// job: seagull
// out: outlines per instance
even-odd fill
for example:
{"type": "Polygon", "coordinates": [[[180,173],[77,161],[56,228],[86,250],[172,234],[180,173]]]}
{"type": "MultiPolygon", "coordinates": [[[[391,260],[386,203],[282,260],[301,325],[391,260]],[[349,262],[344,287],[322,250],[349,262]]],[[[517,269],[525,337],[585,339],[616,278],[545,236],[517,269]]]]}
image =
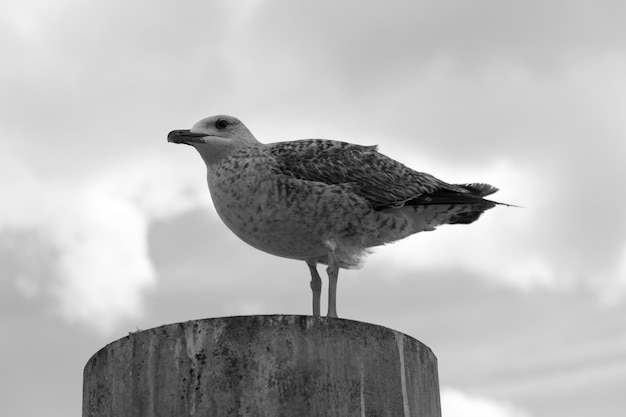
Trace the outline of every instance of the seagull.
{"type": "Polygon", "coordinates": [[[218,115],[199,120],[190,130],[173,130],[168,135],[168,142],[187,144],[196,148],[206,165],[208,186],[217,213],[229,229],[243,241],[264,252],[281,257],[305,261],[311,274],[310,286],[313,294],[313,316],[320,316],[321,279],[317,269],[317,263],[326,264],[329,284],[327,317],[337,317],[336,299],[339,268],[351,269],[360,267],[370,248],[393,242],[419,232],[430,231],[443,224],[468,224],[476,221],[483,212],[500,204],[483,198],[499,190],[491,185],[479,183],[449,184],[429,174],[416,171],[377,151],[377,146],[364,146],[335,140],[307,139],[264,144],[258,141],[241,121],[232,116],[218,115]]]}

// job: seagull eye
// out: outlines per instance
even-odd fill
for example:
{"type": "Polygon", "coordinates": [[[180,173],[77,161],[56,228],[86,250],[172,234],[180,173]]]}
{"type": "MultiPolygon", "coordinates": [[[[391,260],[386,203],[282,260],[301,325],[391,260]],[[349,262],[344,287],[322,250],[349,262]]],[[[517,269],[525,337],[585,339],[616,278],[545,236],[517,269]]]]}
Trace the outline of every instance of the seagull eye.
{"type": "Polygon", "coordinates": [[[218,129],[224,129],[228,126],[229,122],[224,119],[218,119],[215,123],[215,127],[218,129]]]}

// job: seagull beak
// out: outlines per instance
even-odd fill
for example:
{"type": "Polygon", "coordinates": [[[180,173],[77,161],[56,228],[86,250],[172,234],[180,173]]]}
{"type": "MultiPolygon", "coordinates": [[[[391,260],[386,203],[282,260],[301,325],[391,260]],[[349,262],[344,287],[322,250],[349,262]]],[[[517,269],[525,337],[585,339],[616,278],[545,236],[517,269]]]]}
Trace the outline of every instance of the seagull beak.
{"type": "Polygon", "coordinates": [[[173,130],[168,135],[168,142],[177,143],[181,143],[190,145],[194,143],[203,143],[202,138],[206,137],[206,134],[198,133],[194,133],[189,130],[173,130]]]}

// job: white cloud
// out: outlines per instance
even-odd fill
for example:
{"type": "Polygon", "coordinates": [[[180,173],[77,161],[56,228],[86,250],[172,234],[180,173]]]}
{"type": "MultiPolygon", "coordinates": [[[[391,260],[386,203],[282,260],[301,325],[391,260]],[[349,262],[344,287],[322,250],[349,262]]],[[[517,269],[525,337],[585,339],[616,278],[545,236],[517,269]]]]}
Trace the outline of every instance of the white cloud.
{"type": "Polygon", "coordinates": [[[497,193],[490,197],[495,200],[529,207],[512,207],[498,206],[488,211],[476,222],[468,226],[461,225],[441,226],[434,232],[424,232],[377,250],[381,254],[372,256],[372,262],[381,262],[405,269],[436,269],[449,268],[466,270],[491,281],[513,286],[526,291],[536,288],[557,288],[561,285],[565,285],[558,273],[556,265],[550,262],[539,252],[537,246],[528,241],[528,232],[537,221],[537,212],[532,208],[538,196],[532,191],[533,177],[521,174],[524,170],[511,163],[501,161],[489,166],[474,169],[465,167],[460,170],[441,161],[441,172],[446,172],[449,176],[444,179],[455,182],[487,182],[503,188],[502,192],[497,193]]]}
{"type": "Polygon", "coordinates": [[[62,315],[70,319],[92,323],[105,330],[111,329],[121,317],[138,317],[141,312],[141,292],[154,283],[154,270],[148,257],[147,244],[148,219],[131,202],[107,193],[96,184],[86,184],[87,189],[68,189],[64,201],[64,207],[55,207],[55,217],[50,219],[54,226],[46,225],[61,255],[57,266],[59,279],[55,292],[60,302],[62,315]]]}
{"type": "MultiPolygon", "coordinates": [[[[57,310],[66,320],[84,323],[103,331],[109,331],[123,319],[136,318],[142,314],[142,293],[155,284],[155,272],[148,253],[148,226],[154,219],[174,214],[198,205],[206,193],[202,180],[185,182],[185,171],[179,169],[174,176],[163,168],[166,164],[162,161],[137,161],[131,166],[117,166],[99,176],[60,183],[54,179],[38,178],[16,159],[5,153],[1,166],[0,178],[5,202],[0,209],[0,232],[31,231],[45,244],[53,248],[55,256],[49,257],[47,266],[53,270],[41,271],[23,265],[11,278],[19,291],[26,297],[51,296],[55,301],[57,310]]],[[[37,262],[37,259],[26,259],[22,262],[37,262]]],[[[25,250],[18,247],[12,251],[25,250]]],[[[22,245],[30,242],[20,241],[22,245]]]]}
{"type": "Polygon", "coordinates": [[[485,398],[472,396],[455,389],[445,388],[441,391],[442,417],[531,417],[529,414],[517,408],[512,404],[495,401],[485,398]]]}
{"type": "MultiPolygon", "coordinates": [[[[626,97],[622,75],[626,62],[613,46],[625,28],[608,7],[589,6],[569,8],[557,24],[525,7],[518,11],[487,1],[477,9],[458,4],[472,19],[438,3],[410,7],[394,1],[403,13],[380,14],[377,7],[360,8],[356,15],[352,3],[339,6],[295,6],[290,2],[266,3],[250,0],[233,10],[224,2],[208,5],[204,13],[194,7],[182,8],[169,3],[150,9],[151,17],[138,32],[136,10],[119,14],[120,5],[53,9],[55,13],[32,12],[20,7],[6,16],[17,17],[10,30],[36,42],[16,41],[3,90],[4,128],[23,135],[9,145],[24,146],[23,159],[47,165],[36,175],[5,151],[0,168],[5,196],[12,204],[2,204],[0,226],[40,230],[50,244],[60,248],[54,291],[65,316],[83,320],[91,314],[103,318],[108,307],[125,317],[140,314],[140,293],[154,282],[154,270],[147,256],[146,236],[150,221],[208,202],[198,157],[187,155],[189,163],[172,163],[170,171],[162,161],[146,161],[140,151],[169,121],[207,110],[207,100],[251,115],[250,127],[258,126],[260,139],[270,141],[286,129],[298,136],[305,131],[358,142],[379,143],[383,152],[398,151],[394,157],[449,181],[486,181],[503,188],[494,198],[528,207],[524,209],[495,208],[470,227],[443,227],[435,233],[425,233],[380,250],[369,262],[389,262],[408,268],[456,267],[527,290],[538,287],[570,288],[574,281],[595,278],[589,287],[602,294],[625,294],[624,267],[614,266],[624,230],[617,180],[622,174],[623,125],[619,111],[626,97]],[[431,153],[428,168],[408,160],[416,141],[431,153]],[[69,162],[70,147],[83,156],[82,167],[66,169],[49,154],[69,162]],[[601,32],[578,31],[582,22],[593,23],[594,19],[608,22],[601,32]],[[62,182],[40,176],[57,169],[76,177],[62,182]],[[166,26],[156,23],[174,14],[193,24],[166,26]],[[117,163],[118,146],[125,146],[127,163],[117,163]],[[587,201],[591,198],[612,202],[581,207],[580,199],[587,201]],[[372,19],[388,30],[370,31],[372,19]],[[471,164],[490,164],[481,169],[468,174],[471,164]],[[23,60],[25,44],[32,48],[23,60]],[[115,171],[105,171],[115,159],[115,171]],[[596,279],[601,266],[610,266],[596,279]],[[325,31],[316,30],[324,20],[325,31]]],[[[38,294],[33,282],[23,276],[16,283],[24,294],[38,294]]],[[[562,16],[563,8],[551,7],[546,16],[562,16]]]]}

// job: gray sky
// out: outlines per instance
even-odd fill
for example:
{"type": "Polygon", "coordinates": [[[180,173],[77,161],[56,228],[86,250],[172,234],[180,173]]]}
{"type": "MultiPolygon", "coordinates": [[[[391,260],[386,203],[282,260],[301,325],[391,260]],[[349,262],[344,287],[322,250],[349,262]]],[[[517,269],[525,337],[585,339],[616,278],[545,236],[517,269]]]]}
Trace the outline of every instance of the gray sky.
{"type": "Polygon", "coordinates": [[[340,271],[338,315],[398,329],[428,344],[439,358],[444,415],[547,416],[622,415],[626,400],[617,388],[626,385],[626,221],[620,212],[625,203],[626,109],[626,5],[616,1],[387,1],[383,2],[205,1],[6,1],[0,4],[0,142],[0,328],[5,336],[0,344],[0,415],[68,415],[80,413],[82,365],[103,345],[131,331],[189,319],[244,314],[311,314],[306,265],[260,253],[237,240],[218,219],[206,191],[204,165],[193,149],[166,144],[167,131],[188,128],[204,116],[222,113],[238,116],[262,142],[318,137],[379,145],[381,151],[413,167],[452,182],[487,182],[502,188],[493,198],[526,208],[495,208],[470,227],[443,227],[376,250],[360,271],[340,271]],[[41,375],[41,401],[30,401],[33,374],[41,375]]]}

